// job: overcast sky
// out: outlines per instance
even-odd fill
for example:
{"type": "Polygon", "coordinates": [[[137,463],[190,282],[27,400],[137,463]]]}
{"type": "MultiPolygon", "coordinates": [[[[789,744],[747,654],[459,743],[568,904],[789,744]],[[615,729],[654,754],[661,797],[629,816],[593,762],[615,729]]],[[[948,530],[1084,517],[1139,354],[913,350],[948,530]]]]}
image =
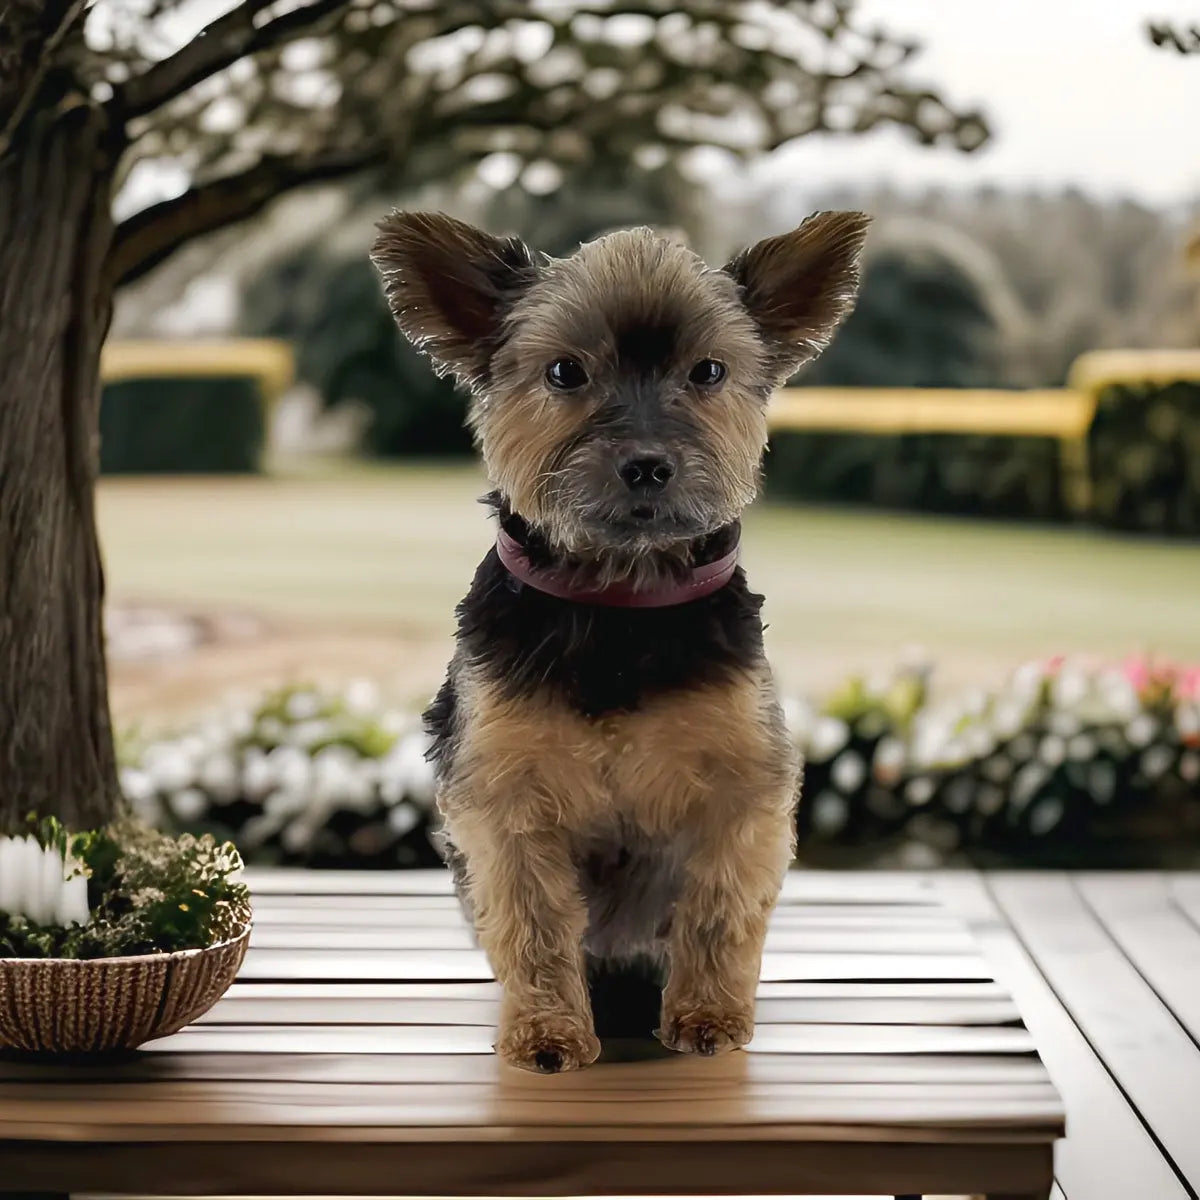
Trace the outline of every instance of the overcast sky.
{"type": "Polygon", "coordinates": [[[978,104],[989,114],[994,135],[988,148],[969,156],[919,147],[892,131],[857,140],[809,139],[779,154],[766,168],[769,175],[807,178],[815,184],[886,181],[900,185],[993,183],[1050,187],[1074,184],[1098,193],[1126,195],[1159,205],[1200,198],[1200,56],[1186,57],[1152,47],[1142,31],[1147,17],[1165,17],[1200,23],[1200,0],[860,0],[860,12],[896,34],[913,35],[925,48],[912,65],[912,79],[933,84],[958,104],[978,104]]]}

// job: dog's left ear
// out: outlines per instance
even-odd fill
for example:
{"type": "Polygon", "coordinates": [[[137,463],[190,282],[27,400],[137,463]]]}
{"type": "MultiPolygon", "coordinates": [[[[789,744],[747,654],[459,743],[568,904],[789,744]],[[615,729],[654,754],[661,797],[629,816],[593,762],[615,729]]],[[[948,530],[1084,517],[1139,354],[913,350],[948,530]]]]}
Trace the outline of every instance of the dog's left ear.
{"type": "Polygon", "coordinates": [[[500,238],[443,214],[395,211],[379,223],[371,258],[382,277],[389,305],[400,330],[419,348],[428,353],[440,373],[451,373],[470,386],[486,380],[488,363],[498,343],[505,314],[524,291],[537,279],[538,269],[531,251],[518,238],[500,238]]]}
{"type": "Polygon", "coordinates": [[[792,232],[761,241],[732,259],[724,269],[741,285],[743,302],[758,325],[781,373],[787,374],[825,348],[839,324],[853,308],[859,284],[859,262],[870,219],[865,213],[849,211],[816,213],[792,232]]]}

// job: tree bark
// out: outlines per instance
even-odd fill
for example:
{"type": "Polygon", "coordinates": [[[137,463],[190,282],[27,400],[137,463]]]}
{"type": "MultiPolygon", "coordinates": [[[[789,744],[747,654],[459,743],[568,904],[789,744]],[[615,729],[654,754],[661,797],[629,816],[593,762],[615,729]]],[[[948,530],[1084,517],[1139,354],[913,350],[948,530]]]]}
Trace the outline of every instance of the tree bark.
{"type": "Polygon", "coordinates": [[[0,162],[0,834],[20,825],[28,813],[58,816],[70,828],[90,828],[115,816],[120,799],[108,702],[102,619],[104,580],[95,524],[94,488],[98,467],[99,359],[113,304],[107,261],[113,234],[109,205],[117,138],[103,110],[81,101],[30,116],[0,162]]]}

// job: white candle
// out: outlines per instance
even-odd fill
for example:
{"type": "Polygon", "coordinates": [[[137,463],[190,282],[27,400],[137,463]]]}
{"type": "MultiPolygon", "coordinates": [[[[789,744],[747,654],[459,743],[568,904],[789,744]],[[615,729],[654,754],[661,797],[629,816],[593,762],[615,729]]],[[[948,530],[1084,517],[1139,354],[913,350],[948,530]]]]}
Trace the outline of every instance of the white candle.
{"type": "Polygon", "coordinates": [[[34,837],[0,838],[0,911],[12,916],[22,916],[35,923],[44,925],[57,924],[86,923],[90,918],[87,900],[87,877],[75,860],[66,861],[56,848],[43,849],[34,837]]]}
{"type": "Polygon", "coordinates": [[[16,838],[0,837],[0,912],[15,915],[20,893],[17,875],[19,851],[16,838]]]}

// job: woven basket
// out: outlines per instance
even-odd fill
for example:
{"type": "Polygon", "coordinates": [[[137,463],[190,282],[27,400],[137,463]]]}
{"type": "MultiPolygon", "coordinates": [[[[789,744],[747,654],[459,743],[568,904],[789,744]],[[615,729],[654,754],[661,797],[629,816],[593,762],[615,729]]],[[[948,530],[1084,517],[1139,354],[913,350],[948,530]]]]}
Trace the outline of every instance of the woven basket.
{"type": "Polygon", "coordinates": [[[149,1041],[175,1033],[213,1007],[234,981],[245,955],[251,931],[249,923],[238,937],[208,948],[149,955],[85,960],[59,959],[0,959],[0,1049],[34,1052],[91,1053],[133,1049],[149,1041]]]}

